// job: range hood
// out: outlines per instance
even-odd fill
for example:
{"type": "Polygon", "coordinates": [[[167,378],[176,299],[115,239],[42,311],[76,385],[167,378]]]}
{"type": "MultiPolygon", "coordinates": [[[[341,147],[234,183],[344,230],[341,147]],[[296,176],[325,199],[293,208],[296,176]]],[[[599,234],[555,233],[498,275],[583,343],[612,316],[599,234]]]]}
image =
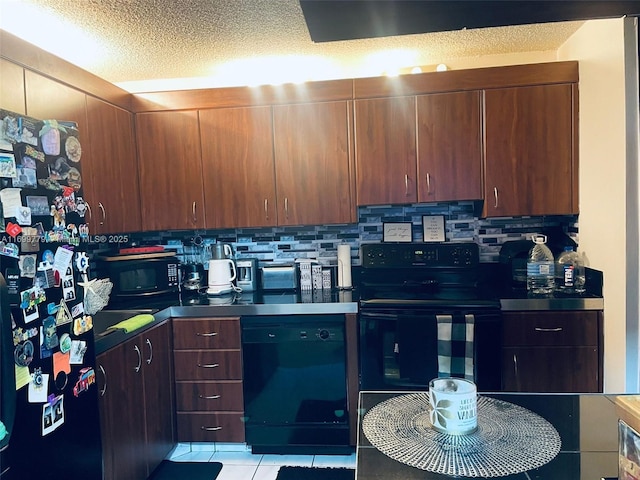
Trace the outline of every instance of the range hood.
{"type": "Polygon", "coordinates": [[[437,32],[454,30],[515,25],[621,17],[625,15],[640,15],[640,2],[636,1],[545,0],[535,1],[464,1],[394,0],[299,0],[311,38],[315,42],[323,42],[437,32]]]}

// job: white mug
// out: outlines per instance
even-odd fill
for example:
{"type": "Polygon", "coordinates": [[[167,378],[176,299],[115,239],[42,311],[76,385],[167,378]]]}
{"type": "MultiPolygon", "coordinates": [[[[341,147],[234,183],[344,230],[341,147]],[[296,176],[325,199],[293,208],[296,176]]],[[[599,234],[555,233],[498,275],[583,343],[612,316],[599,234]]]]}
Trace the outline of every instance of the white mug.
{"type": "Polygon", "coordinates": [[[471,381],[459,378],[438,378],[430,381],[429,386],[429,399],[431,407],[430,418],[433,427],[436,431],[452,435],[463,435],[472,433],[477,430],[477,389],[475,384],[471,381]]]}

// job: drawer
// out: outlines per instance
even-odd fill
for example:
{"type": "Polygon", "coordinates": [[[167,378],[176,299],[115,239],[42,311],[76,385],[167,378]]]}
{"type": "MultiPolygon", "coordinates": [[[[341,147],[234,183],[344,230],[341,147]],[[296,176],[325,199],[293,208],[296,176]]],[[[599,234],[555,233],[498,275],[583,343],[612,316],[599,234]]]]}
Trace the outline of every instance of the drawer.
{"type": "Polygon", "coordinates": [[[240,335],[240,321],[239,317],[226,317],[222,318],[205,318],[173,319],[173,329],[174,349],[239,349],[241,344],[240,335]]]}
{"type": "Polygon", "coordinates": [[[243,412],[211,412],[183,413],[179,412],[177,415],[177,430],[179,442],[245,442],[244,420],[244,416],[243,412]]]}
{"type": "Polygon", "coordinates": [[[241,381],[233,381],[231,382],[176,382],[176,403],[178,411],[243,411],[243,390],[241,381]]]}
{"type": "Polygon", "coordinates": [[[534,311],[530,312],[511,312],[503,314],[503,345],[508,346],[597,346],[599,342],[599,320],[598,313],[594,311],[567,311],[547,312],[534,311]]]}
{"type": "Polygon", "coordinates": [[[242,379],[242,363],[241,352],[238,350],[189,350],[187,351],[174,351],[174,359],[175,377],[176,381],[185,380],[238,380],[242,379]]]}

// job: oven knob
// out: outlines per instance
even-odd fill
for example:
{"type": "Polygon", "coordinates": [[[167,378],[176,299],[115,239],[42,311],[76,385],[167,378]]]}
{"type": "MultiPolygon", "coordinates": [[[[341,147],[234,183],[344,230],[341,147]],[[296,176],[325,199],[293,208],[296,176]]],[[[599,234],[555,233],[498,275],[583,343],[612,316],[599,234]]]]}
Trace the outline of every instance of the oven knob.
{"type": "Polygon", "coordinates": [[[320,331],[319,329],[318,335],[320,339],[325,340],[329,339],[330,335],[330,334],[329,330],[325,329],[321,329],[320,331]]]}

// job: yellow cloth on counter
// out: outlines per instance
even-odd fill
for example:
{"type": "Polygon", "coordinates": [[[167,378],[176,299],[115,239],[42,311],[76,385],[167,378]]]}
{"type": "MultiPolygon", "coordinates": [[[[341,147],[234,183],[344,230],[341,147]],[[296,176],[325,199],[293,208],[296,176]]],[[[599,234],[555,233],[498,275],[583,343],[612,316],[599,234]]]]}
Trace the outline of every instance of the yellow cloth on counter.
{"type": "Polygon", "coordinates": [[[128,319],[111,326],[107,330],[121,329],[125,331],[125,333],[129,333],[143,327],[148,324],[155,320],[154,316],[150,314],[140,314],[132,317],[128,319]]]}

